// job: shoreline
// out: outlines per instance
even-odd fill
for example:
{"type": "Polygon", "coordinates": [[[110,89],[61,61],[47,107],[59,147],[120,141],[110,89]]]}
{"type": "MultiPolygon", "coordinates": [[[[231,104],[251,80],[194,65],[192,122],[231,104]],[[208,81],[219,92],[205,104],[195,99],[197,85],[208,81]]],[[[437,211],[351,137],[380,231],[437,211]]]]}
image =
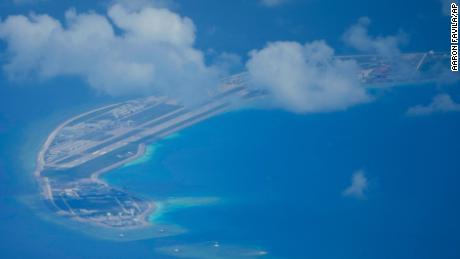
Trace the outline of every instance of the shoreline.
{"type": "MultiPolygon", "coordinates": [[[[111,104],[88,111],[66,120],[57,126],[48,136],[41,146],[36,159],[36,167],[34,171],[34,176],[41,192],[41,196],[50,201],[54,204],[51,188],[47,177],[41,178],[41,173],[45,167],[44,155],[60,130],[70,123],[92,113],[122,104],[123,102],[119,103],[111,104]]],[[[92,173],[90,177],[85,179],[108,186],[109,185],[105,180],[98,178],[102,175],[110,171],[120,167],[124,164],[131,162],[141,157],[145,154],[145,144],[140,144],[137,151],[136,155],[135,155],[110,166],[92,173]]],[[[131,227],[118,228],[121,230],[126,230],[145,227],[151,225],[148,219],[151,215],[155,213],[156,207],[155,202],[146,199],[148,209],[141,214],[142,221],[143,225],[130,228],[131,227]]],[[[80,217],[72,217],[76,220],[81,222],[90,223],[104,228],[113,229],[111,227],[91,221],[83,219],[80,217]]]]}
{"type": "MultiPolygon", "coordinates": [[[[41,195],[55,206],[50,184],[47,177],[42,177],[41,173],[45,168],[45,164],[44,157],[47,150],[58,133],[63,128],[68,124],[80,118],[89,114],[121,104],[122,103],[117,103],[98,108],[73,117],[67,120],[62,123],[50,133],[41,148],[38,156],[36,160],[37,164],[34,175],[41,190],[41,195]]],[[[95,172],[91,173],[90,177],[82,179],[83,180],[101,184],[119,190],[119,188],[111,186],[111,185],[101,178],[101,176],[123,166],[123,165],[136,160],[143,156],[146,151],[146,145],[152,145],[153,143],[139,143],[136,154],[109,166],[101,169],[95,172]]],[[[156,210],[156,202],[145,198],[144,201],[148,207],[145,211],[140,214],[136,221],[141,223],[140,225],[132,227],[122,227],[116,229],[120,230],[141,229],[145,227],[152,226],[152,222],[149,220],[156,210]]],[[[214,111],[199,119],[193,119],[179,126],[158,134],[158,140],[162,140],[176,133],[184,128],[188,127],[204,119],[207,119],[218,114],[223,113],[221,109],[214,111]]],[[[109,226],[79,217],[72,217],[78,221],[88,223],[109,229],[114,229],[113,227],[109,226]]]]}
{"type": "Polygon", "coordinates": [[[34,175],[40,189],[41,196],[51,210],[64,217],[113,230],[140,229],[154,225],[149,220],[157,209],[156,202],[148,197],[110,184],[101,176],[138,159],[146,154],[146,145],[152,145],[183,129],[227,111],[239,104],[244,103],[259,96],[259,92],[252,92],[245,87],[242,75],[239,74],[229,78],[229,82],[222,85],[221,91],[202,104],[186,108],[176,100],[153,96],[103,106],[83,113],[66,120],[58,125],[48,136],[42,145],[38,153],[34,175]]]}

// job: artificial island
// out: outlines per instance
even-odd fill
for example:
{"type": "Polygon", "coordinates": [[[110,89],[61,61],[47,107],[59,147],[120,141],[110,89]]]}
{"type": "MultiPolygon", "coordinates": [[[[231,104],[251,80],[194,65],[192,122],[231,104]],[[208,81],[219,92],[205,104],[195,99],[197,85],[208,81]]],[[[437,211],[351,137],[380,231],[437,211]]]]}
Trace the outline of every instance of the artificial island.
{"type": "MultiPolygon", "coordinates": [[[[250,77],[246,72],[223,78],[216,93],[209,96],[201,103],[186,107],[179,101],[160,96],[152,96],[109,105],[81,114],[64,122],[51,132],[44,143],[38,155],[35,176],[40,188],[43,201],[56,215],[86,224],[123,231],[127,229],[140,229],[153,224],[147,219],[156,209],[155,201],[144,198],[127,190],[112,186],[100,179],[100,175],[108,172],[138,158],[144,154],[146,144],[154,143],[175,132],[216,115],[263,97],[270,93],[251,86],[250,77]]],[[[431,81],[439,78],[442,68],[448,67],[448,55],[429,52],[403,54],[397,62],[377,55],[347,56],[338,56],[337,59],[355,59],[361,69],[359,76],[365,86],[369,87],[431,81]],[[407,69],[401,74],[400,67],[402,62],[407,69]]]]}

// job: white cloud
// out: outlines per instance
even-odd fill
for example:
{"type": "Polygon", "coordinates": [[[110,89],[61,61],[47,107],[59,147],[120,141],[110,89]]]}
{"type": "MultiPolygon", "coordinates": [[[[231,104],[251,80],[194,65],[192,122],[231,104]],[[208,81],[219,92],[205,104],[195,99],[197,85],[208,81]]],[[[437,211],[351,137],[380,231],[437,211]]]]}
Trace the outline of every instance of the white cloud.
{"type": "Polygon", "coordinates": [[[138,11],[146,7],[165,8],[172,9],[177,6],[174,0],[107,0],[111,2],[111,5],[119,4],[119,5],[123,6],[123,8],[133,11],[138,11]]]}
{"type": "Polygon", "coordinates": [[[276,105],[291,111],[302,113],[309,112],[341,110],[353,105],[369,101],[370,98],[358,79],[358,67],[356,63],[350,60],[346,61],[334,59],[334,51],[323,41],[316,41],[302,45],[296,42],[279,42],[269,43],[264,49],[251,51],[249,60],[246,65],[248,71],[257,87],[268,90],[271,98],[276,105]]]}
{"type": "Polygon", "coordinates": [[[181,16],[165,8],[145,7],[135,10],[116,3],[108,9],[107,15],[92,13],[77,13],[70,9],[65,16],[65,23],[47,15],[10,16],[0,23],[0,36],[7,44],[8,62],[4,68],[10,78],[29,78],[34,76],[45,79],[61,75],[74,75],[82,77],[95,89],[109,94],[160,93],[176,97],[187,96],[187,100],[194,100],[210,89],[214,88],[218,81],[218,70],[205,64],[203,53],[193,47],[195,40],[195,26],[189,18],[181,16]]]}
{"type": "Polygon", "coordinates": [[[367,17],[361,17],[356,24],[353,25],[343,34],[342,39],[346,44],[362,52],[367,53],[378,54],[391,57],[396,56],[400,54],[399,46],[407,42],[408,38],[407,34],[400,31],[398,35],[380,36],[374,37],[369,35],[368,28],[371,22],[371,20],[367,17]]]}
{"type": "Polygon", "coordinates": [[[280,5],[286,2],[286,0],[260,0],[260,3],[265,6],[270,7],[272,7],[280,5]]]}
{"type": "Polygon", "coordinates": [[[445,94],[441,94],[434,97],[431,103],[425,106],[421,105],[419,105],[409,108],[406,114],[412,116],[431,115],[429,114],[444,112],[459,112],[460,110],[460,103],[455,103],[449,95],[445,94]]]}
{"type": "Polygon", "coordinates": [[[192,21],[188,18],[183,18],[172,12],[166,9],[148,8],[144,8],[137,12],[130,12],[120,5],[114,5],[109,10],[108,15],[117,27],[123,30],[126,34],[125,36],[137,41],[141,41],[143,43],[162,43],[171,44],[171,46],[189,46],[193,44],[195,40],[195,27],[192,21]]]}
{"type": "Polygon", "coordinates": [[[342,193],[342,195],[346,197],[359,198],[361,199],[365,197],[365,193],[364,193],[368,188],[368,181],[364,174],[365,173],[361,170],[356,172],[352,175],[350,187],[349,185],[342,193]]]}

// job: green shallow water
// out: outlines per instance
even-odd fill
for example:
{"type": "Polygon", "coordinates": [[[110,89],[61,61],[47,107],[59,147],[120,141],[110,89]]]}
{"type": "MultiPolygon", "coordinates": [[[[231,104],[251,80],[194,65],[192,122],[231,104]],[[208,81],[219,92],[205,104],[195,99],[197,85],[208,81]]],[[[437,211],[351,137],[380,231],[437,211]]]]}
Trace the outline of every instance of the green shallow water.
{"type": "MultiPolygon", "coordinates": [[[[161,146],[161,144],[157,143],[153,143],[155,144],[148,144],[146,145],[146,149],[143,155],[137,159],[134,160],[123,165],[123,167],[126,167],[138,165],[150,161],[155,154],[161,146]]],[[[162,141],[168,140],[175,139],[180,137],[180,133],[174,133],[164,138],[162,141]]]]}

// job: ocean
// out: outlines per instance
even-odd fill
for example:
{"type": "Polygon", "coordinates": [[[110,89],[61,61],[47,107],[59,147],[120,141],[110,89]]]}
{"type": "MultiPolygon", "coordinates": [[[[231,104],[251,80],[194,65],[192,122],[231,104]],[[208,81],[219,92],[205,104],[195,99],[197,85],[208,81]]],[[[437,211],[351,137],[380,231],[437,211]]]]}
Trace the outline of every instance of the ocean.
{"type": "MultiPolygon", "coordinates": [[[[104,179],[111,183],[157,201],[162,208],[150,218],[155,223],[178,225],[185,230],[182,234],[167,237],[124,242],[103,239],[58,222],[42,208],[30,205],[39,195],[33,172],[37,152],[49,133],[65,119],[115,100],[102,96],[90,88],[84,79],[73,76],[13,83],[1,72],[0,99],[0,258],[5,259],[42,258],[83,259],[144,258],[162,259],[187,257],[220,259],[246,257],[301,259],[314,258],[386,259],[427,258],[460,259],[460,187],[460,113],[443,113],[410,118],[404,114],[410,106],[428,104],[437,93],[449,93],[455,101],[460,100],[458,85],[443,85],[400,86],[376,93],[374,101],[347,110],[328,113],[294,114],[274,109],[266,110],[248,109],[223,114],[183,130],[176,135],[150,146],[148,154],[136,162],[104,175],[104,179]],[[347,197],[342,194],[350,184],[353,173],[361,169],[369,182],[362,198],[347,197]]],[[[289,1],[278,8],[262,8],[254,1],[182,1],[177,9],[180,14],[192,18],[197,28],[196,47],[211,53],[236,53],[245,60],[248,52],[279,40],[295,40],[302,44],[317,39],[323,39],[336,48],[336,54],[353,54],[352,50],[343,43],[341,36],[359,17],[366,16],[373,20],[369,33],[374,37],[392,35],[402,31],[410,34],[410,43],[402,46],[402,51],[449,51],[449,17],[441,14],[440,1],[395,1],[388,3],[373,1],[338,1],[326,4],[320,1],[289,1]]],[[[11,5],[2,0],[0,13],[3,19],[12,14],[46,13],[58,18],[73,5],[78,12],[92,10],[105,13],[106,5],[85,1],[40,1],[40,5],[11,5]]],[[[2,41],[0,49],[7,47],[2,41]]]]}
{"type": "Polygon", "coordinates": [[[429,117],[409,117],[404,114],[407,108],[421,102],[428,102],[436,90],[431,86],[416,88],[406,86],[389,92],[374,102],[352,108],[345,112],[310,114],[294,114],[278,110],[247,109],[226,113],[195,125],[150,146],[145,156],[103,176],[110,183],[158,201],[161,209],[150,218],[154,223],[173,224],[185,229],[183,233],[169,237],[125,242],[102,239],[48,220],[24,201],[38,195],[38,189],[33,181],[31,168],[40,144],[48,133],[64,116],[60,115],[46,123],[34,123],[34,128],[28,123],[15,125],[22,133],[10,133],[1,139],[2,158],[0,209],[0,249],[5,258],[255,258],[404,258],[458,258],[460,254],[458,246],[460,225],[459,153],[460,135],[459,113],[433,115],[429,117]],[[362,170],[370,183],[362,198],[345,197],[342,192],[350,185],[352,173],[362,170]],[[13,149],[17,143],[21,143],[21,148],[13,149]],[[24,141],[26,137],[36,141],[24,141]]]}

